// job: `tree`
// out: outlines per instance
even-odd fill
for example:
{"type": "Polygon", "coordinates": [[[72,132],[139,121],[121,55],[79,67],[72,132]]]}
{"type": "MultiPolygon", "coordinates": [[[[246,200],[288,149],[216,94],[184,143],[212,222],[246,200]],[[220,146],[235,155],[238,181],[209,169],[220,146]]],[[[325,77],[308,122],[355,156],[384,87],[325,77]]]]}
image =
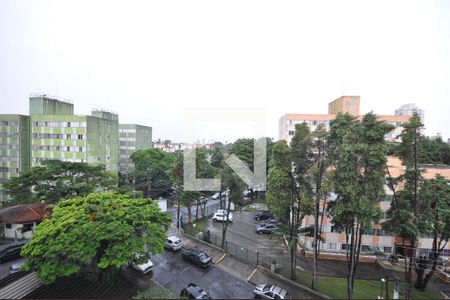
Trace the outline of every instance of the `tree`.
{"type": "Polygon", "coordinates": [[[102,193],[98,194],[90,194],[85,197],[78,197],[61,201],[54,207],[51,217],[43,220],[37,227],[30,242],[24,246],[21,255],[27,259],[24,268],[37,270],[37,274],[40,280],[45,283],[51,283],[59,277],[69,276],[75,274],[97,274],[96,279],[101,280],[106,275],[110,275],[118,271],[121,267],[134,260],[138,263],[142,263],[144,258],[136,259],[136,255],[144,253],[156,254],[162,252],[166,236],[165,232],[170,225],[170,215],[161,212],[155,200],[141,198],[131,199],[123,195],[112,193],[102,193]]]}
{"type": "Polygon", "coordinates": [[[267,203],[272,212],[284,223],[288,224],[287,226],[290,254],[291,259],[290,264],[290,278],[296,281],[296,250],[298,230],[299,210],[299,199],[294,177],[292,170],[292,154],[291,150],[285,141],[282,140],[275,143],[273,147],[273,155],[272,166],[269,171],[268,180],[268,188],[266,194],[267,203]]]}
{"type": "Polygon", "coordinates": [[[428,283],[436,269],[437,261],[448,242],[450,237],[450,183],[443,177],[437,174],[436,178],[425,181],[419,193],[421,201],[419,210],[425,212],[420,216],[426,224],[425,230],[421,233],[429,234],[433,238],[431,251],[428,257],[422,256],[418,258],[416,269],[417,279],[415,287],[420,290],[425,291],[428,283]]]}
{"type": "Polygon", "coordinates": [[[406,299],[411,299],[411,294],[412,268],[416,265],[415,261],[416,257],[416,244],[420,233],[423,228],[424,224],[420,217],[419,192],[420,188],[423,183],[423,171],[419,166],[419,162],[421,150],[420,147],[421,132],[423,128],[419,115],[415,113],[405,125],[401,135],[401,141],[396,150],[405,168],[405,173],[398,178],[390,178],[388,182],[393,194],[393,198],[390,209],[387,212],[387,217],[383,227],[398,234],[402,239],[402,246],[410,248],[412,253],[405,253],[409,258],[409,264],[407,265],[405,260],[406,299]],[[403,185],[403,190],[396,191],[400,183],[403,185]],[[407,241],[410,245],[405,245],[407,241]]]}
{"type": "Polygon", "coordinates": [[[336,121],[332,123],[330,133],[333,152],[332,154],[335,170],[332,174],[333,186],[338,199],[330,205],[330,210],[335,226],[341,227],[345,233],[347,256],[347,293],[348,299],[352,299],[354,282],[361,246],[363,229],[371,228],[373,224],[378,221],[381,216],[381,211],[376,204],[383,191],[385,175],[386,155],[388,148],[383,136],[394,128],[391,125],[378,121],[373,113],[367,113],[361,122],[357,122],[353,116],[338,114],[336,121]]]}
{"type": "Polygon", "coordinates": [[[131,158],[135,165],[134,178],[134,184],[137,190],[141,190],[145,197],[157,197],[168,192],[171,188],[170,171],[173,167],[174,159],[173,155],[156,148],[149,148],[151,149],[139,150],[131,154],[131,158]]]}
{"type": "Polygon", "coordinates": [[[321,227],[324,215],[325,203],[326,199],[324,199],[322,214],[320,214],[320,201],[323,196],[326,196],[326,184],[324,185],[326,181],[326,170],[328,163],[328,149],[327,144],[328,134],[323,125],[321,123],[313,133],[314,144],[313,155],[313,164],[310,170],[312,184],[314,191],[314,217],[313,258],[313,268],[312,289],[317,289],[317,263],[319,254],[321,237],[321,227]],[[319,224],[319,216],[320,218],[320,227],[319,224]]]}
{"type": "Polygon", "coordinates": [[[114,189],[117,183],[117,177],[110,173],[105,171],[105,165],[90,165],[86,163],[66,162],[58,160],[49,160],[41,162],[39,166],[33,167],[31,171],[23,172],[17,177],[12,178],[3,185],[10,195],[15,203],[31,203],[41,201],[45,201],[48,203],[56,203],[62,199],[66,199],[78,196],[83,197],[90,193],[98,191],[106,191],[114,189]]]}
{"type": "MultiPolygon", "coordinates": [[[[228,220],[228,215],[230,212],[231,206],[231,202],[235,203],[239,203],[242,199],[242,194],[244,190],[246,185],[242,180],[237,174],[233,172],[231,168],[225,165],[221,175],[224,185],[229,190],[229,194],[227,195],[228,201],[226,211],[227,217],[226,215],[226,220],[228,220]]],[[[221,248],[225,249],[226,234],[229,222],[222,222],[223,226],[222,231],[222,243],[221,248]]]]}

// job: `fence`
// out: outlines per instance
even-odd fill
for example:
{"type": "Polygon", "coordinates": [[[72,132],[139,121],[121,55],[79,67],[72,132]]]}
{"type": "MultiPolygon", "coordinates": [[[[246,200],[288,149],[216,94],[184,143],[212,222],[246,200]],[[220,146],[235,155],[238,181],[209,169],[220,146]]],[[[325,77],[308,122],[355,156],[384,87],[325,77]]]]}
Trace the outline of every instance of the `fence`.
{"type": "MultiPolygon", "coordinates": [[[[197,211],[197,205],[193,205],[191,208],[191,222],[197,221],[197,220],[205,218],[213,214],[222,206],[220,202],[210,205],[200,204],[198,207],[198,214],[196,213],[197,211]]],[[[180,215],[180,224],[183,229],[185,229],[185,225],[189,222],[189,217],[187,212],[181,212],[180,215]]]]}
{"type": "MultiPolygon", "coordinates": [[[[225,240],[225,244],[223,248],[225,251],[227,253],[234,258],[244,263],[249,264],[256,266],[258,265],[263,266],[270,269],[274,263],[278,268],[283,267],[289,266],[289,257],[282,253],[278,255],[271,254],[267,254],[261,251],[249,249],[227,240],[225,240]]],[[[207,233],[203,235],[205,241],[210,243],[218,247],[222,248],[222,236],[211,233],[207,233]]]]}

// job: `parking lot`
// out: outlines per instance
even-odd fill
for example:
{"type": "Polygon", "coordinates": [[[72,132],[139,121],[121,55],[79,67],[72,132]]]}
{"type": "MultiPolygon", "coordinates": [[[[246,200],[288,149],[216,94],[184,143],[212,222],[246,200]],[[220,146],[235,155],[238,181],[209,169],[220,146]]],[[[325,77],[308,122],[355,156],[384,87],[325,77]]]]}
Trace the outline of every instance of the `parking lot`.
{"type": "MultiPolygon", "coordinates": [[[[151,257],[154,267],[153,272],[149,276],[151,280],[164,287],[172,289],[175,293],[175,296],[179,296],[180,291],[190,283],[194,283],[207,291],[211,298],[222,299],[226,298],[231,299],[253,298],[253,292],[254,286],[249,283],[230,274],[215,266],[207,270],[198,267],[188,262],[184,261],[181,257],[181,251],[176,252],[166,252],[162,254],[151,257]]],[[[223,253],[211,253],[211,251],[206,251],[212,258],[215,263],[223,253]]]]}
{"type": "MultiPolygon", "coordinates": [[[[281,234],[277,233],[269,234],[256,234],[256,226],[260,221],[254,219],[255,212],[245,211],[235,211],[233,214],[234,222],[228,225],[226,239],[230,244],[230,242],[237,246],[236,253],[238,257],[241,251],[247,251],[253,254],[257,252],[260,258],[264,258],[270,259],[288,255],[287,249],[281,234]]],[[[223,222],[214,222],[210,219],[208,219],[206,229],[210,231],[210,239],[213,244],[220,245],[222,236],[223,222]]],[[[233,254],[233,249],[230,250],[233,254]]],[[[243,253],[245,256],[247,253],[243,253]]]]}

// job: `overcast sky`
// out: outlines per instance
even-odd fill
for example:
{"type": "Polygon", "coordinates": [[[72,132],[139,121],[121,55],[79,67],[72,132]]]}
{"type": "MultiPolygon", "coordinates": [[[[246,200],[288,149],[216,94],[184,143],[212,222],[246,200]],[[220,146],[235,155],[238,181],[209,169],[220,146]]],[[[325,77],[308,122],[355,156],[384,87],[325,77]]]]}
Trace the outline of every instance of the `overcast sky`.
{"type": "MultiPolygon", "coordinates": [[[[278,120],[284,113],[327,113],[327,103],[344,94],[361,95],[361,113],[393,114],[400,105],[412,102],[425,110],[426,134],[433,135],[440,131],[445,139],[450,136],[450,1],[219,1],[36,1],[0,0],[0,113],[28,113],[28,96],[30,92],[45,92],[72,99],[77,114],[90,114],[91,108],[104,108],[118,112],[121,123],[136,123],[154,127],[153,138],[184,141],[183,112],[185,107],[265,107],[267,135],[277,138],[278,120]]],[[[210,123],[196,126],[198,139],[228,141],[251,134],[251,124],[210,123]]]]}

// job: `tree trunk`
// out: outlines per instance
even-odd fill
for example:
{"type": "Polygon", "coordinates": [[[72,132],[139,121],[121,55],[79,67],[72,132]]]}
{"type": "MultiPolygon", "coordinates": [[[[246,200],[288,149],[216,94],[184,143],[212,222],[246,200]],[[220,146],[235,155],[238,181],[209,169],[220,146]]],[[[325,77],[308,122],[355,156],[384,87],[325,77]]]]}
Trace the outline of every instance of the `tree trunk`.
{"type": "Polygon", "coordinates": [[[190,224],[192,222],[192,218],[191,209],[193,207],[189,206],[186,206],[188,211],[188,219],[190,224]]]}
{"type": "Polygon", "coordinates": [[[196,202],[196,220],[198,220],[198,215],[199,207],[199,203],[197,199],[196,202]]]}
{"type": "Polygon", "coordinates": [[[221,248],[225,250],[226,238],[227,227],[229,222],[228,221],[228,214],[230,210],[231,206],[231,198],[230,200],[228,195],[227,194],[226,199],[228,199],[228,203],[226,213],[226,221],[222,222],[223,226],[222,235],[222,244],[221,248]]]}

